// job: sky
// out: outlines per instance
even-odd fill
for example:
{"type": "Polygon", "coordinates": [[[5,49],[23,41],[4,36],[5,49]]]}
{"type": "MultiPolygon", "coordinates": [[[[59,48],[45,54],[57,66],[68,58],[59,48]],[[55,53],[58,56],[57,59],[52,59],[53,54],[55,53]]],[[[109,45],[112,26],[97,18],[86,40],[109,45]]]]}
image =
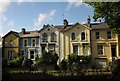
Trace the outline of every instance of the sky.
{"type": "Polygon", "coordinates": [[[8,0],[8,2],[4,2],[0,3],[0,35],[3,36],[11,30],[18,32],[20,32],[22,28],[24,28],[28,31],[40,30],[43,26],[44,24],[57,25],[63,25],[63,19],[67,19],[69,23],[70,24],[74,24],[78,22],[82,24],[87,23],[87,18],[89,14],[91,18],[91,22],[95,21],[92,18],[94,14],[94,9],[86,4],[81,2],[82,1],[76,2],[72,2],[68,1],[64,2],[33,2],[35,1],[29,2],[23,2],[23,0],[19,0],[14,2],[12,2],[8,0]]]}

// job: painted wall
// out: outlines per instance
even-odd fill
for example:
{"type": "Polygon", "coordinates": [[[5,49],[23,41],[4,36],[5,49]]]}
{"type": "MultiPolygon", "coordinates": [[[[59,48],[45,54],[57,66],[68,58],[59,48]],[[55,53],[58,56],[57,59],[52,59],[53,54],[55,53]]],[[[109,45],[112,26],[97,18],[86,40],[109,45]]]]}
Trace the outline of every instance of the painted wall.
{"type": "Polygon", "coordinates": [[[13,51],[13,57],[18,57],[19,49],[18,50],[19,42],[19,38],[13,34],[11,34],[7,36],[4,40],[5,46],[4,51],[4,55],[5,59],[8,59],[8,51],[13,51]],[[11,48],[10,45],[10,40],[14,41],[13,42],[13,46],[11,48]]]}
{"type": "Polygon", "coordinates": [[[118,40],[117,42],[118,38],[117,34],[112,33],[111,35],[111,39],[107,39],[107,31],[111,31],[108,29],[101,29],[97,30],[92,30],[91,33],[91,38],[92,52],[92,58],[93,62],[92,60],[93,64],[95,61],[94,62],[95,58],[102,58],[100,59],[105,58],[107,59],[107,63],[108,62],[112,61],[111,46],[112,45],[116,45],[116,50],[117,56],[119,59],[118,50],[118,40]],[[103,45],[104,54],[102,55],[98,55],[98,49],[97,45],[99,44],[103,45]],[[100,39],[96,39],[96,32],[99,32],[100,34],[100,39]]]}
{"type": "MultiPolygon", "coordinates": [[[[73,47],[72,46],[76,44],[77,44],[79,49],[78,50],[78,55],[83,55],[83,53],[82,44],[86,44],[90,45],[90,29],[82,25],[78,24],[76,25],[69,30],[65,32],[64,31],[64,36],[65,40],[64,41],[65,43],[64,44],[65,58],[67,59],[68,58],[68,54],[73,53],[73,47]],[[81,33],[84,32],[85,32],[86,40],[82,41],[81,38],[81,33]],[[76,39],[75,40],[71,40],[71,34],[74,32],[76,36],[76,39]]],[[[90,55],[91,54],[90,49],[89,47],[88,49],[88,55],[90,55]]]]}
{"type": "MultiPolygon", "coordinates": [[[[45,33],[46,33],[48,37],[48,41],[49,42],[45,42],[45,44],[47,44],[46,48],[44,49],[48,52],[48,43],[50,44],[54,43],[53,44],[57,45],[55,46],[55,50],[57,54],[61,54],[60,53],[59,49],[60,51],[59,47],[59,31],[57,31],[57,29],[52,27],[48,27],[46,28],[40,32],[40,37],[41,41],[40,44],[44,44],[44,43],[43,41],[42,43],[42,34],[45,33]],[[53,31],[56,35],[56,42],[53,43],[54,42],[51,42],[51,33],[53,33],[53,31]]],[[[40,50],[42,51],[41,48],[40,50]]]]}

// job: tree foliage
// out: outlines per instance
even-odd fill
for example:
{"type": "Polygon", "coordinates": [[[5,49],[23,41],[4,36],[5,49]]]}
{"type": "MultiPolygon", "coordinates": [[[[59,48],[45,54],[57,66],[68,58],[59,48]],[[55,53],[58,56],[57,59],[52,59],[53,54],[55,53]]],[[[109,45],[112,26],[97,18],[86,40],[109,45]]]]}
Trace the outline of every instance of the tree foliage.
{"type": "Polygon", "coordinates": [[[94,9],[94,16],[93,17],[95,21],[99,20],[100,18],[103,19],[104,19],[105,23],[107,23],[114,32],[120,34],[120,2],[92,2],[87,4],[91,5],[94,9]]]}

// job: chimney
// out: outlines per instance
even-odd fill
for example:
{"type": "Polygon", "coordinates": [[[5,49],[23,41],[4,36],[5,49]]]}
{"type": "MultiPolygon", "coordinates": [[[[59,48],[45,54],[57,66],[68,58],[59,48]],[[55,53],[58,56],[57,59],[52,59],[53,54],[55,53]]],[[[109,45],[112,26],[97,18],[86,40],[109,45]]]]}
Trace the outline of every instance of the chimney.
{"type": "Polygon", "coordinates": [[[88,27],[90,27],[90,23],[91,19],[90,18],[90,14],[87,19],[88,27]]]}
{"type": "Polygon", "coordinates": [[[22,32],[24,35],[26,31],[25,28],[22,28],[22,32]]]}
{"type": "Polygon", "coordinates": [[[66,26],[68,25],[68,21],[65,19],[63,20],[64,24],[63,22],[64,26],[66,26]]]}

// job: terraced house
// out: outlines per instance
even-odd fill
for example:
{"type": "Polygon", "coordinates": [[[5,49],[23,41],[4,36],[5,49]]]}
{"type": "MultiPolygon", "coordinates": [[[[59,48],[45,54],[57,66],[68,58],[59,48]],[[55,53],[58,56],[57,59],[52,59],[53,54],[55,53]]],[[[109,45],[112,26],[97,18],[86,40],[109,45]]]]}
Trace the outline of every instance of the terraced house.
{"type": "Polygon", "coordinates": [[[108,63],[116,59],[120,58],[119,51],[119,46],[118,39],[119,41],[118,35],[112,32],[109,27],[106,23],[91,23],[91,29],[92,27],[91,36],[91,41],[92,49],[91,53],[92,51],[92,56],[94,61],[93,62],[95,65],[100,66],[100,65],[104,67],[105,67],[109,64],[108,63]]]}
{"type": "Polygon", "coordinates": [[[41,53],[39,49],[40,46],[39,41],[39,36],[38,31],[26,31],[26,29],[24,28],[22,28],[22,32],[19,33],[20,39],[19,43],[20,47],[19,51],[20,49],[20,54],[23,55],[28,58],[32,60],[36,60],[34,59],[41,54],[41,53]]]}
{"type": "Polygon", "coordinates": [[[43,28],[39,31],[40,37],[40,41],[41,39],[40,44],[40,50],[43,55],[43,53],[44,51],[49,52],[49,51],[53,51],[58,54],[59,57],[58,64],[60,63],[60,60],[61,62],[63,58],[62,54],[63,56],[63,44],[62,40],[60,36],[63,35],[60,31],[61,30],[63,25],[61,26],[56,26],[50,25],[52,26],[48,25],[44,25],[43,28]]]}
{"type": "Polygon", "coordinates": [[[3,44],[2,48],[3,46],[2,54],[2,58],[5,59],[11,59],[19,57],[19,33],[18,33],[14,31],[12,31],[8,32],[4,37],[3,35],[3,44]]]}
{"type": "Polygon", "coordinates": [[[96,66],[97,67],[107,67],[108,64],[112,61],[116,59],[120,58],[120,36],[119,36],[111,31],[109,27],[106,23],[90,23],[90,16],[89,16],[86,24],[81,24],[77,22],[77,23],[70,25],[66,19],[63,20],[63,25],[54,25],[56,26],[50,25],[44,25],[43,28],[38,31],[27,31],[23,28],[21,32],[19,33],[12,31],[11,31],[4,36],[3,39],[3,47],[4,51],[3,52],[3,56],[6,58],[11,58],[16,57],[19,55],[23,55],[28,58],[34,61],[36,57],[41,55],[44,51],[48,52],[50,51],[54,51],[58,54],[59,58],[58,61],[58,65],[63,59],[67,59],[69,54],[74,53],[80,56],[82,55],[86,56],[90,56],[92,57],[91,64],[96,66]]]}

